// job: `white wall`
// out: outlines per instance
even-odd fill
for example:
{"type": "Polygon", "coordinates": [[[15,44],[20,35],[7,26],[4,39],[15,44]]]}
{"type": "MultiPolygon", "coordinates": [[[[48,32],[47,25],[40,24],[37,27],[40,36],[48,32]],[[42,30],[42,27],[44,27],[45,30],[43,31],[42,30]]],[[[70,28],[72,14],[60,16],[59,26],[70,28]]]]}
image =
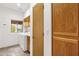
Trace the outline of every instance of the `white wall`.
{"type": "Polygon", "coordinates": [[[24,17],[25,18],[31,15],[31,9],[29,9],[25,12],[24,17]]]}
{"type": "Polygon", "coordinates": [[[0,48],[9,46],[17,44],[19,44],[18,40],[23,39],[23,38],[20,34],[16,33],[11,33],[11,19],[19,20],[23,20],[22,19],[23,14],[22,14],[17,11],[11,9],[5,8],[0,6],[0,48]],[[4,25],[5,24],[7,25],[4,25]]]}
{"type": "Polygon", "coordinates": [[[52,53],[51,48],[51,4],[50,3],[46,3],[45,5],[44,3],[44,56],[51,56],[51,51],[52,53]]]}

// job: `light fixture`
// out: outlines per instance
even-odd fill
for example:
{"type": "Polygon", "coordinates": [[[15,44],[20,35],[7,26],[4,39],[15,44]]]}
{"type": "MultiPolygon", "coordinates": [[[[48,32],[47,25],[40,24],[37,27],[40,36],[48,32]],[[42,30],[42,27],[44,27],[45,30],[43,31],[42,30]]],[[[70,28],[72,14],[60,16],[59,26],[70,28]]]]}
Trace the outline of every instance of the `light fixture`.
{"type": "Polygon", "coordinates": [[[19,8],[21,4],[19,3],[17,3],[17,5],[19,8]]]}

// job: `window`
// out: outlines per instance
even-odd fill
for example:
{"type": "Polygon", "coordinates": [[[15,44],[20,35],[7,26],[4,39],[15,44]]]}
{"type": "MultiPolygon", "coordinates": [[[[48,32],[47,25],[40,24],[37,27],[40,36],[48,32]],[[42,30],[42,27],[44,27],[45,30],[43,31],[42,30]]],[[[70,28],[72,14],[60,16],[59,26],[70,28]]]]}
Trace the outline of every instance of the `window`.
{"type": "Polygon", "coordinates": [[[11,20],[11,32],[23,32],[23,23],[24,22],[20,21],[11,20]]]}
{"type": "Polygon", "coordinates": [[[23,30],[22,31],[22,27],[23,29],[22,24],[18,24],[17,26],[17,30],[18,32],[22,32],[23,30]]]}
{"type": "Polygon", "coordinates": [[[17,24],[11,24],[11,32],[17,32],[17,26],[16,28],[17,24]]]}

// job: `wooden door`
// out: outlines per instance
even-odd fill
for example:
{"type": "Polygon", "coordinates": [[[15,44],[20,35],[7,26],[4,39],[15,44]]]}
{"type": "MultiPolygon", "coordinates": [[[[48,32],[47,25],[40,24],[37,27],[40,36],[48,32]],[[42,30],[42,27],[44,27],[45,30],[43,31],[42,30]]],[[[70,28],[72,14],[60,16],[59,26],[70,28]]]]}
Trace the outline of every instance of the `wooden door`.
{"type": "Polygon", "coordinates": [[[43,50],[44,46],[43,48],[44,42],[44,5],[40,3],[41,4],[36,4],[33,9],[33,56],[43,56],[44,51],[43,50]]]}
{"type": "Polygon", "coordinates": [[[52,37],[52,55],[57,56],[75,56],[79,55],[79,52],[78,45],[79,47],[78,43],[79,45],[78,41],[79,43],[78,36],[79,36],[78,33],[78,4],[74,4],[70,3],[68,4],[62,3],[58,3],[60,4],[52,4],[52,34],[53,32],[52,37]]]}

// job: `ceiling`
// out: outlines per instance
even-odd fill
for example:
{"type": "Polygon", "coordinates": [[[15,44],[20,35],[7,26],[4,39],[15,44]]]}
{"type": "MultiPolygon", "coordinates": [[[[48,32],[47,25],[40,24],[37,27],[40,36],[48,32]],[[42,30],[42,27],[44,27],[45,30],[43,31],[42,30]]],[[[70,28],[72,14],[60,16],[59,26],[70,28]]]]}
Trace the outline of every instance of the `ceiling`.
{"type": "Polygon", "coordinates": [[[17,11],[20,12],[24,13],[26,11],[30,8],[30,3],[0,3],[0,6],[9,8],[17,11]],[[19,6],[16,4],[20,4],[20,6],[19,6]]]}

